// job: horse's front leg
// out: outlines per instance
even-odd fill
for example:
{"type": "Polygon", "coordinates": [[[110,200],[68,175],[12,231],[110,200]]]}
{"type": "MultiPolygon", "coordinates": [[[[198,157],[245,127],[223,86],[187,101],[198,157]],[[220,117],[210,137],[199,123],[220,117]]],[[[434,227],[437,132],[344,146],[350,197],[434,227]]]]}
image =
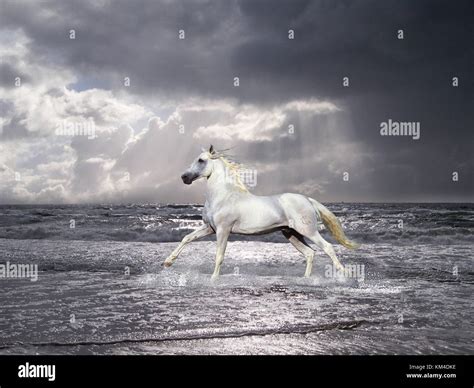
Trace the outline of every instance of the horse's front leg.
{"type": "Polygon", "coordinates": [[[222,227],[217,229],[216,235],[217,237],[217,247],[215,267],[214,271],[211,278],[211,281],[216,281],[219,275],[221,266],[224,259],[225,252],[228,238],[230,233],[230,228],[222,227]]]}
{"type": "Polygon", "coordinates": [[[166,268],[167,267],[171,266],[181,252],[185,245],[195,240],[206,236],[214,233],[214,231],[207,223],[198,229],[184,237],[181,242],[178,246],[168,257],[163,264],[166,268]]]}

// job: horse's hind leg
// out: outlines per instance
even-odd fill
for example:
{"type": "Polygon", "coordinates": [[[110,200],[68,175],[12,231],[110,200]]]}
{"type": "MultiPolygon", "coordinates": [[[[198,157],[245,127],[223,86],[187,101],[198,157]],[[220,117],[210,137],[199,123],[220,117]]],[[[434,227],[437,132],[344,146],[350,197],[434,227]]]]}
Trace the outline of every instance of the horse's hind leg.
{"type": "Polygon", "coordinates": [[[314,255],[314,250],[304,241],[304,237],[300,234],[294,230],[290,229],[285,229],[281,231],[283,234],[289,241],[299,252],[303,254],[306,259],[306,270],[304,276],[306,277],[310,277],[312,270],[312,266],[314,255]]]}
{"type": "Polygon", "coordinates": [[[316,232],[311,235],[304,235],[320,248],[332,259],[333,263],[338,270],[344,270],[343,266],[338,259],[332,245],[322,238],[322,236],[318,233],[320,232],[316,232]]]}

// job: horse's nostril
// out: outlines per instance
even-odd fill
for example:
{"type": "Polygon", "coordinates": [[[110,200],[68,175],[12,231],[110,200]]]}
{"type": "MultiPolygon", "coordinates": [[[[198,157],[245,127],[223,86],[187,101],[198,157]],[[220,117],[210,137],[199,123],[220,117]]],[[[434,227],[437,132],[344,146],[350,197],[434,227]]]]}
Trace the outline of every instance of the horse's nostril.
{"type": "Polygon", "coordinates": [[[182,178],[183,183],[188,184],[192,183],[191,182],[190,174],[186,173],[185,173],[181,175],[181,180],[182,178]]]}

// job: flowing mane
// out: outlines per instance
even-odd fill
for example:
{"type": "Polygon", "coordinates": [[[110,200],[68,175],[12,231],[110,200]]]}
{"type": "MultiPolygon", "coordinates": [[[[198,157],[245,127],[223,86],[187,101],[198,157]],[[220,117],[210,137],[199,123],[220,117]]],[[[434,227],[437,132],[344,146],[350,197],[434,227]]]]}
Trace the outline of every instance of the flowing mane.
{"type": "Polygon", "coordinates": [[[248,188],[242,181],[240,172],[243,168],[243,165],[234,161],[229,160],[223,152],[225,151],[216,151],[210,155],[211,159],[218,159],[222,161],[226,168],[226,173],[231,175],[231,179],[228,179],[229,183],[233,184],[236,187],[243,192],[249,192],[248,188]]]}

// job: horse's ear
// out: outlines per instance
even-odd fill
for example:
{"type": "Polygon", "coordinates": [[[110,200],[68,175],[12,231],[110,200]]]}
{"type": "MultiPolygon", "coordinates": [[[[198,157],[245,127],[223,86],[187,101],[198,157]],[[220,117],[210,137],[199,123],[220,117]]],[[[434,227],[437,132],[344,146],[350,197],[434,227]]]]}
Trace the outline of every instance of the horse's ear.
{"type": "Polygon", "coordinates": [[[214,154],[215,152],[213,145],[210,145],[209,151],[207,151],[211,154],[214,154]]]}

